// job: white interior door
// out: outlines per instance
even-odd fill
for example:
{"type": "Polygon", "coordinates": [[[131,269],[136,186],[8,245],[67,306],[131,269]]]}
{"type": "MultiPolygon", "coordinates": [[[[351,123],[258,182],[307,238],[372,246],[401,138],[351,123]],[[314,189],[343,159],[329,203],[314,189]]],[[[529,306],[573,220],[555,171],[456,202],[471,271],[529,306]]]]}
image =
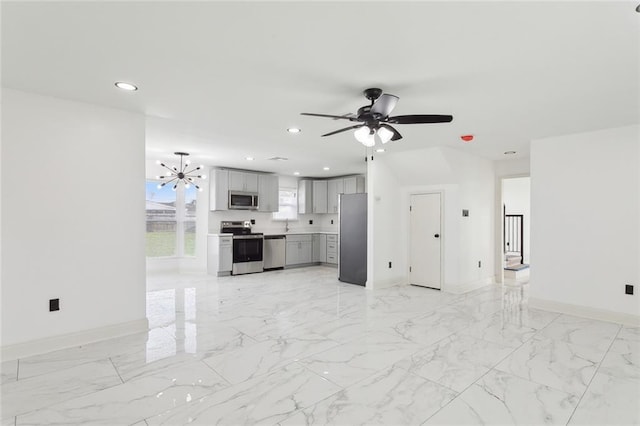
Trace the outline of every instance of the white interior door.
{"type": "Polygon", "coordinates": [[[441,193],[411,195],[410,220],[410,260],[409,283],[416,285],[438,289],[441,287],[441,193]]]}

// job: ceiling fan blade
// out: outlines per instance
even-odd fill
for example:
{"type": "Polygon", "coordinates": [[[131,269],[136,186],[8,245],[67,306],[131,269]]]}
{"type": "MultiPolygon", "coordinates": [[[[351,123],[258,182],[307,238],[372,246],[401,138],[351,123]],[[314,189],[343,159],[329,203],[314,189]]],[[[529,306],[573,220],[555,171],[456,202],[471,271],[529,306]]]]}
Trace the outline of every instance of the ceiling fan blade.
{"type": "Polygon", "coordinates": [[[442,123],[451,122],[453,118],[451,115],[402,115],[388,118],[387,122],[395,124],[404,124],[437,123],[442,123]]]}
{"type": "Polygon", "coordinates": [[[342,116],[326,114],[310,113],[301,113],[301,115],[308,116],[320,117],[338,119],[345,119],[351,121],[358,121],[356,117],[348,116],[342,116]]]}
{"type": "Polygon", "coordinates": [[[379,114],[383,117],[387,117],[392,111],[395,107],[399,98],[397,96],[389,94],[382,94],[374,103],[371,107],[371,112],[374,113],[379,114]]]}
{"type": "Polygon", "coordinates": [[[321,135],[322,137],[329,136],[346,131],[356,129],[364,126],[364,124],[362,124],[358,125],[352,126],[334,131],[321,135]]]}
{"type": "Polygon", "coordinates": [[[387,124],[380,124],[380,127],[386,128],[387,129],[393,133],[393,135],[390,140],[392,141],[396,141],[397,140],[402,139],[402,135],[394,128],[391,126],[387,124]]]}

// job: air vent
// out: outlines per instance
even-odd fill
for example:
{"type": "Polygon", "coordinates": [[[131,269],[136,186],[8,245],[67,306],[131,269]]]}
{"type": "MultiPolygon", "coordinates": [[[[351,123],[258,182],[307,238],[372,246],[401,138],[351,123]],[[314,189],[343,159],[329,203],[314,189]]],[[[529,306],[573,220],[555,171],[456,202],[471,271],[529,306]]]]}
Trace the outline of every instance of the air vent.
{"type": "Polygon", "coordinates": [[[286,161],[289,159],[285,157],[276,156],[268,159],[268,160],[279,161],[286,161]]]}

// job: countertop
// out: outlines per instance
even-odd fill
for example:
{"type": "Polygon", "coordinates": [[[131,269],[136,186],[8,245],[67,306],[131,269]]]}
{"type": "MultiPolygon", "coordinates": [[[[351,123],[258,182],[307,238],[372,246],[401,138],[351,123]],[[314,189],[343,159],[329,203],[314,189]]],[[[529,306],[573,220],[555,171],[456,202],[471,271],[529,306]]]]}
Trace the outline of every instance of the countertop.
{"type": "Polygon", "coordinates": [[[278,232],[273,232],[269,231],[271,232],[265,232],[264,234],[265,236],[272,235],[285,235],[283,236],[292,235],[309,235],[318,234],[337,235],[338,233],[337,231],[333,232],[321,231],[300,231],[278,232]]]}
{"type": "MultiPolygon", "coordinates": [[[[281,235],[285,236],[290,235],[308,235],[319,234],[332,235],[336,235],[339,233],[336,231],[299,231],[279,232],[269,231],[262,234],[268,236],[276,235],[280,236],[281,235]]],[[[218,237],[233,236],[233,233],[209,233],[208,236],[214,237],[218,237]]]]}

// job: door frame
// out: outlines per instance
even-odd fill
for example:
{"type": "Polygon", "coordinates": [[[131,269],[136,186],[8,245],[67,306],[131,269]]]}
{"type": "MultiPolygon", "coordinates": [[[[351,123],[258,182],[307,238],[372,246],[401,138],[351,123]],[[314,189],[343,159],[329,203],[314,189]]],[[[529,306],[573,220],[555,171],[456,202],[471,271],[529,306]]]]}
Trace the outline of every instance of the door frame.
{"type": "Polygon", "coordinates": [[[495,281],[497,284],[504,285],[504,263],[505,259],[503,251],[504,239],[503,207],[504,203],[503,192],[503,186],[504,180],[518,178],[531,177],[531,173],[518,173],[514,174],[496,176],[496,188],[495,221],[495,245],[494,249],[495,269],[495,281]]]}
{"type": "Polygon", "coordinates": [[[410,273],[409,269],[411,261],[411,240],[412,236],[411,231],[411,213],[410,209],[413,196],[438,194],[440,197],[440,276],[440,289],[433,289],[442,291],[445,290],[444,273],[444,260],[445,256],[444,245],[444,241],[447,237],[444,231],[445,227],[444,203],[445,195],[444,190],[425,190],[421,191],[410,191],[408,194],[406,213],[407,233],[408,238],[406,243],[408,256],[406,269],[407,279],[407,283],[411,285],[410,280],[410,273]]]}

